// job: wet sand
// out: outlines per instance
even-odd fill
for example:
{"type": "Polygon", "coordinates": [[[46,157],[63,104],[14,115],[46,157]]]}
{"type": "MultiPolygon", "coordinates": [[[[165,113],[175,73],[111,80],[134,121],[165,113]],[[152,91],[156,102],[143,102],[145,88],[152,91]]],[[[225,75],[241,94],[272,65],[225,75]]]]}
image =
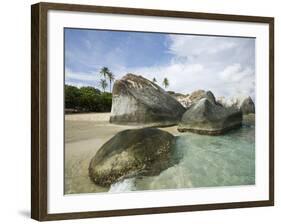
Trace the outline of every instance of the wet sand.
{"type": "MultiPolygon", "coordinates": [[[[143,126],[127,126],[110,124],[109,121],[110,113],[89,113],[85,114],[77,114],[65,115],[65,194],[85,193],[94,192],[105,192],[110,189],[98,186],[91,182],[88,176],[88,167],[91,159],[102,145],[120,131],[128,129],[140,128],[143,126]]],[[[165,130],[175,135],[178,135],[177,126],[173,126],[159,129],[165,130]]]]}

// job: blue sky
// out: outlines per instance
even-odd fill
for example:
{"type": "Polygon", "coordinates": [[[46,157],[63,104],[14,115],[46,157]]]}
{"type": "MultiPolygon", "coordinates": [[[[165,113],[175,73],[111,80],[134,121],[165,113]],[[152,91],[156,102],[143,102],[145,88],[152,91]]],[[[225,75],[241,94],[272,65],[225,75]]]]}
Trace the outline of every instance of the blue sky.
{"type": "Polygon", "coordinates": [[[160,85],[165,77],[169,78],[170,84],[168,90],[184,93],[189,93],[195,90],[200,89],[210,90],[217,96],[224,96],[229,97],[237,95],[249,95],[254,99],[255,73],[255,39],[251,38],[225,37],[165,34],[137,32],[108,31],[80,29],[65,29],[65,79],[67,84],[78,86],[94,86],[100,89],[99,82],[101,78],[99,72],[100,68],[106,66],[114,73],[117,80],[129,72],[144,76],[149,79],[155,77],[160,85]]]}

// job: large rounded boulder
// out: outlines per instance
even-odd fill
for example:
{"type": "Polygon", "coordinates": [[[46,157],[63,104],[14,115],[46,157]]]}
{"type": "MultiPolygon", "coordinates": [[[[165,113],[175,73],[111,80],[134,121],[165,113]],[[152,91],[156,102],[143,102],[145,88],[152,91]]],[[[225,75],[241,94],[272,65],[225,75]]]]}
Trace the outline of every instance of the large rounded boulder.
{"type": "Polygon", "coordinates": [[[142,128],[140,129],[136,129],[121,131],[103,145],[92,159],[89,168],[89,175],[92,181],[97,184],[103,186],[108,186],[124,178],[140,175],[158,175],[163,170],[171,166],[176,161],[175,150],[175,138],[171,133],[154,128],[142,128]]]}
{"type": "Polygon", "coordinates": [[[241,126],[242,124],[242,112],[234,108],[226,108],[214,102],[213,102],[206,98],[202,98],[196,103],[192,105],[190,109],[185,112],[178,127],[178,131],[183,132],[188,131],[197,133],[202,134],[213,135],[217,135],[224,134],[225,132],[241,126]]]}
{"type": "Polygon", "coordinates": [[[133,125],[158,126],[167,126],[177,124],[181,118],[182,114],[185,112],[185,108],[175,99],[164,90],[156,84],[140,76],[132,74],[128,74],[121,79],[115,81],[112,94],[112,105],[110,121],[112,123],[118,124],[133,125]]]}

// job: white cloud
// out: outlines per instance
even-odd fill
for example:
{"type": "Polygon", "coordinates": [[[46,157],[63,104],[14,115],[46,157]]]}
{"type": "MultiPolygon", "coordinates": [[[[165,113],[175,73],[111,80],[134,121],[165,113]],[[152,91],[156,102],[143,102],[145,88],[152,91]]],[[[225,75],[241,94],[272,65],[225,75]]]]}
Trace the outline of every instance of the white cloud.
{"type": "Polygon", "coordinates": [[[177,57],[185,57],[191,59],[192,59],[203,54],[209,55],[218,53],[235,47],[236,43],[230,39],[216,37],[206,36],[192,36],[174,35],[170,35],[171,44],[170,47],[170,52],[176,56],[177,57]]]}
{"type": "MultiPolygon", "coordinates": [[[[229,92],[235,93],[237,95],[251,96],[254,100],[255,98],[255,79],[254,70],[250,67],[243,67],[239,64],[234,64],[226,67],[220,74],[220,76],[225,86],[225,89],[229,92]]],[[[233,95],[235,94],[230,94],[233,95]]]]}
{"type": "MultiPolygon", "coordinates": [[[[184,79],[177,81],[178,83],[182,82],[186,83],[186,90],[207,89],[212,91],[217,96],[222,96],[231,97],[237,95],[249,95],[254,99],[255,91],[255,43],[254,39],[248,38],[226,37],[200,36],[192,35],[194,36],[170,35],[170,43],[169,50],[174,56],[173,62],[177,61],[187,66],[198,64],[202,65],[200,72],[194,73],[186,73],[186,82],[184,79]]],[[[178,85],[182,87],[183,83],[178,85]]],[[[180,77],[180,73],[176,76],[180,77]]]]}
{"type": "Polygon", "coordinates": [[[202,65],[200,64],[175,63],[171,63],[170,65],[164,66],[145,67],[141,68],[136,68],[132,71],[131,72],[141,75],[151,80],[155,77],[158,85],[162,86],[162,83],[165,77],[166,78],[168,79],[170,84],[168,88],[168,90],[176,91],[179,92],[188,93],[191,89],[190,80],[191,76],[194,76],[193,82],[199,78],[200,78],[200,75],[204,69],[202,65]]]}
{"type": "Polygon", "coordinates": [[[249,67],[241,68],[243,67],[239,64],[234,64],[226,67],[220,74],[221,77],[224,81],[229,82],[244,82],[242,81],[246,78],[252,78],[254,74],[254,70],[249,67]]]}
{"type": "Polygon", "coordinates": [[[241,70],[241,65],[237,63],[226,67],[220,74],[221,77],[225,80],[227,80],[232,79],[235,74],[241,70]]]}
{"type": "Polygon", "coordinates": [[[83,82],[75,81],[66,81],[67,86],[68,85],[75,86],[79,88],[85,86],[89,86],[84,84],[86,83],[83,82]]]}
{"type": "Polygon", "coordinates": [[[99,88],[99,82],[102,77],[99,73],[95,72],[86,73],[84,72],[74,72],[66,68],[65,73],[65,83],[69,85],[78,86],[76,87],[87,86],[94,86],[95,88],[99,88]]]}
{"type": "Polygon", "coordinates": [[[77,80],[90,81],[95,81],[97,79],[97,75],[94,73],[86,73],[78,72],[74,72],[68,69],[66,69],[65,74],[65,76],[66,80],[71,79],[77,80]]]}

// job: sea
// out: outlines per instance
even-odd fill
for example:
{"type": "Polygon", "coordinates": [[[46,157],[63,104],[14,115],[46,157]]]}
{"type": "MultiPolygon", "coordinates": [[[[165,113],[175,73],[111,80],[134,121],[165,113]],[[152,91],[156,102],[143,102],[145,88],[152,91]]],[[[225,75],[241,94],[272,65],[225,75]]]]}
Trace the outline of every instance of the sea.
{"type": "Polygon", "coordinates": [[[196,188],[215,187],[251,185],[255,185],[255,125],[244,125],[239,129],[233,130],[224,135],[216,136],[201,135],[187,132],[181,133],[177,136],[176,147],[177,154],[181,155],[180,161],[176,164],[163,171],[157,176],[140,176],[133,178],[124,179],[116,183],[112,184],[109,190],[110,193],[137,191],[152,190],[196,188]]]}

